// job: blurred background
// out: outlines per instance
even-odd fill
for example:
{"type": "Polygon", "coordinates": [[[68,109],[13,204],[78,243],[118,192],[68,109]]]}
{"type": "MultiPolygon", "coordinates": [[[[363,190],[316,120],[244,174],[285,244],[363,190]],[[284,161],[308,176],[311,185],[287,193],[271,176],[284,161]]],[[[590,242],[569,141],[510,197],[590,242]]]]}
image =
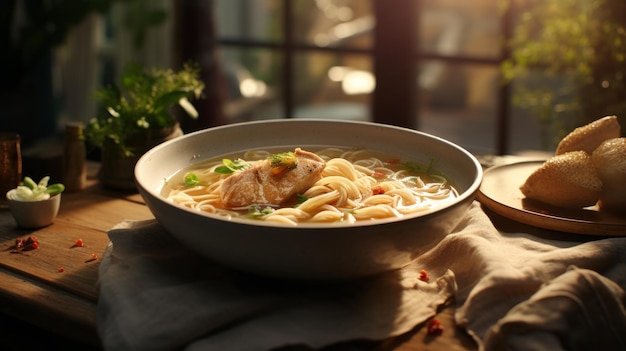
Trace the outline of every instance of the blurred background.
{"type": "Polygon", "coordinates": [[[199,62],[206,86],[204,99],[194,102],[201,115],[199,121],[181,121],[185,132],[228,123],[275,118],[325,118],[381,122],[418,129],[450,140],[478,155],[519,153],[531,150],[552,150],[563,133],[580,124],[610,114],[620,114],[624,108],[623,82],[626,35],[621,19],[626,18],[623,0],[280,0],[5,0],[0,4],[3,48],[0,94],[0,130],[19,132],[26,153],[49,154],[67,124],[78,121],[86,123],[99,112],[92,92],[116,80],[127,63],[137,62],[146,66],[179,68],[187,61],[199,62]],[[617,24],[609,29],[610,43],[598,43],[588,36],[598,23],[610,23],[611,15],[617,24]],[[582,101],[595,95],[613,99],[587,108],[582,101]],[[578,43],[587,47],[564,47],[567,41],[578,43]],[[578,89],[583,80],[588,90],[578,89]]]}

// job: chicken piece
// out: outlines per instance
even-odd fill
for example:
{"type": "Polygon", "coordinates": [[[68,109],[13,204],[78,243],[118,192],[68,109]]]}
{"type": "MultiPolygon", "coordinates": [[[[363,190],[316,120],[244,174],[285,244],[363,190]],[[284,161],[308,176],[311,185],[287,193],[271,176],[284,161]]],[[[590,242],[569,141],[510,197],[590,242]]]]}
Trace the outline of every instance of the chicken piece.
{"type": "Polygon", "coordinates": [[[576,128],[562,139],[558,145],[555,154],[557,155],[572,151],[584,151],[589,155],[604,141],[608,139],[620,137],[621,133],[621,127],[616,116],[607,116],[580,127],[576,128]]]}
{"type": "Polygon", "coordinates": [[[521,192],[528,198],[556,206],[567,208],[581,208],[596,204],[599,198],[602,188],[602,183],[589,155],[583,151],[574,151],[551,157],[529,176],[520,188],[521,192]]]}
{"type": "Polygon", "coordinates": [[[272,165],[272,160],[268,159],[257,162],[250,168],[236,173],[225,179],[221,186],[221,200],[225,207],[229,208],[244,207],[253,204],[268,204],[279,205],[299,193],[303,193],[321,178],[321,174],[325,167],[325,161],[315,154],[296,147],[295,152],[295,163],[290,167],[279,169],[272,165]]]}
{"type": "Polygon", "coordinates": [[[603,187],[598,204],[600,209],[618,212],[626,212],[626,137],[607,139],[592,153],[591,158],[596,169],[603,184],[603,187]]]}

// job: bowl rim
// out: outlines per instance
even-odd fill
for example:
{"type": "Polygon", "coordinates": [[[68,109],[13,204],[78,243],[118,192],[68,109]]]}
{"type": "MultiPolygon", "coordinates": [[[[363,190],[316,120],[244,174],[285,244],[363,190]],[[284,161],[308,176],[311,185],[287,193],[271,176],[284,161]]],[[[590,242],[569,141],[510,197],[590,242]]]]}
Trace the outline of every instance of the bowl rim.
{"type": "Polygon", "coordinates": [[[59,196],[63,193],[61,192],[57,193],[45,199],[16,199],[11,197],[10,194],[14,194],[17,190],[16,188],[12,188],[6,192],[5,197],[8,202],[30,203],[38,203],[43,202],[50,201],[54,200],[55,197],[59,196]]]}
{"type": "MultiPolygon", "coordinates": [[[[301,230],[315,229],[367,227],[406,221],[412,219],[432,216],[464,203],[467,199],[476,195],[482,182],[483,176],[482,166],[476,157],[464,148],[455,143],[438,136],[414,129],[376,122],[326,119],[320,118],[281,118],[240,122],[211,127],[188,133],[155,146],[143,154],[138,160],[134,168],[135,183],[143,198],[145,192],[160,203],[171,206],[178,210],[197,215],[206,217],[210,219],[242,226],[281,228],[289,228],[301,230]],[[289,224],[263,221],[256,221],[244,218],[230,218],[210,213],[195,210],[167,201],[156,189],[152,189],[144,185],[139,175],[139,171],[144,163],[148,162],[152,155],[174,143],[211,131],[236,128],[240,126],[261,125],[285,123],[308,123],[306,122],[357,125],[367,125],[388,128],[406,132],[418,134],[437,141],[457,150],[470,160],[474,166],[476,175],[471,184],[465,191],[459,193],[455,199],[439,206],[434,209],[410,214],[399,217],[392,217],[368,221],[358,221],[354,223],[299,223],[295,226],[289,224]]],[[[148,202],[148,198],[143,200],[148,202]]]]}

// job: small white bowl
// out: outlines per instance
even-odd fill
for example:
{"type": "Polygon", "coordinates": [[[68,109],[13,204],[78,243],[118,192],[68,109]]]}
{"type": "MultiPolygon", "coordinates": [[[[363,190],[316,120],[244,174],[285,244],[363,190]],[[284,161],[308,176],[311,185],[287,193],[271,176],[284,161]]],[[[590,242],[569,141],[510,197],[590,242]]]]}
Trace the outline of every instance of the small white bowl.
{"type": "Polygon", "coordinates": [[[47,226],[53,223],[58,213],[60,207],[61,197],[60,193],[53,196],[45,200],[27,201],[23,201],[10,199],[7,192],[7,197],[9,208],[18,226],[24,228],[39,228],[47,226]]]}

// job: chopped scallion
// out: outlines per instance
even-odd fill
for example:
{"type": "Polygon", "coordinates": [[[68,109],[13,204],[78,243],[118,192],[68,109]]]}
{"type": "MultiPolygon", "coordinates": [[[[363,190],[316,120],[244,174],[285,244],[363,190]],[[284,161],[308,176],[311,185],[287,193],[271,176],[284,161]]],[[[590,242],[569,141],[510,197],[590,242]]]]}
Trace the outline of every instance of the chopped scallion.
{"type": "Polygon", "coordinates": [[[185,186],[194,186],[198,184],[199,182],[199,177],[194,173],[187,173],[185,176],[183,181],[185,186]]]}

